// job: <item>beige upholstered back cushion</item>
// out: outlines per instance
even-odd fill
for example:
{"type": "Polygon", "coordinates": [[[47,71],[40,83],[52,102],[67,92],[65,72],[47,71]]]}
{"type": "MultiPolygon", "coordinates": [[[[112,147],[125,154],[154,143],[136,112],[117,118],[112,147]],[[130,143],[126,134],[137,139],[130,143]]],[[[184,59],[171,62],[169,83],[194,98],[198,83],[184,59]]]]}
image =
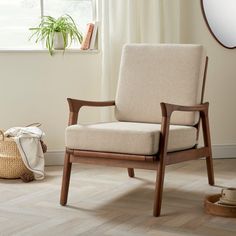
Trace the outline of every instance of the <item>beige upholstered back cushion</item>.
{"type": "MultiPolygon", "coordinates": [[[[116,106],[115,111],[116,119],[120,121],[142,122],[155,123],[160,123],[162,119],[160,104],[162,102],[171,103],[181,105],[194,105],[200,103],[206,56],[203,47],[199,45],[169,44],[130,44],[123,47],[120,69],[120,73],[116,98],[116,106]]],[[[193,125],[196,121],[196,114],[187,112],[174,112],[171,121],[172,124],[193,125]]]]}

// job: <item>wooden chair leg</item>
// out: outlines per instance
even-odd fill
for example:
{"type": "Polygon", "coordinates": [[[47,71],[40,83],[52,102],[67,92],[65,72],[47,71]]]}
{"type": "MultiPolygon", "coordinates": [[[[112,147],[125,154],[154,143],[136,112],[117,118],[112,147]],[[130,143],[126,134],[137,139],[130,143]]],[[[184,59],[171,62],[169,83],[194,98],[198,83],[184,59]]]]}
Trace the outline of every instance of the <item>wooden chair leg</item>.
{"type": "Polygon", "coordinates": [[[154,201],[153,216],[156,217],[160,216],[161,211],[162,199],[163,190],[164,182],[165,169],[165,165],[163,163],[162,167],[160,164],[157,171],[156,181],[155,192],[154,201]]]}
{"type": "Polygon", "coordinates": [[[214,176],[213,165],[212,152],[211,143],[210,130],[208,114],[208,109],[207,112],[203,113],[202,116],[202,122],[203,134],[204,142],[205,146],[209,148],[209,156],[206,157],[207,172],[208,176],[208,181],[210,185],[214,185],[214,176]]]}
{"type": "Polygon", "coordinates": [[[134,171],[134,169],[132,168],[128,168],[128,173],[129,177],[133,178],[135,176],[134,171]]]}
{"type": "Polygon", "coordinates": [[[61,194],[60,203],[62,206],[66,205],[68,196],[69,185],[70,179],[71,169],[72,163],[70,161],[70,154],[66,153],[65,156],[63,172],[62,185],[61,190],[61,194]]]}
{"type": "Polygon", "coordinates": [[[207,172],[208,176],[208,181],[209,185],[214,185],[215,183],[214,179],[214,175],[213,164],[212,155],[208,157],[206,157],[207,172]]]}

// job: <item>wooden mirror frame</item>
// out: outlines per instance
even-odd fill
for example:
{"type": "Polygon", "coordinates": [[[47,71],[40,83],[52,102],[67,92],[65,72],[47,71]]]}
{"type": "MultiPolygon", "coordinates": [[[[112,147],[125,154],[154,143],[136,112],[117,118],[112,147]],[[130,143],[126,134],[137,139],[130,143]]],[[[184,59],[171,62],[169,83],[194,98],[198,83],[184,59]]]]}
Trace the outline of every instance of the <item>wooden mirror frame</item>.
{"type": "Polygon", "coordinates": [[[219,44],[225,48],[230,49],[235,49],[236,47],[236,46],[230,47],[227,46],[222,43],[216,36],[212,30],[209,24],[206,14],[204,7],[203,1],[205,0],[200,0],[202,15],[203,13],[203,17],[208,29],[212,35],[219,44]]]}

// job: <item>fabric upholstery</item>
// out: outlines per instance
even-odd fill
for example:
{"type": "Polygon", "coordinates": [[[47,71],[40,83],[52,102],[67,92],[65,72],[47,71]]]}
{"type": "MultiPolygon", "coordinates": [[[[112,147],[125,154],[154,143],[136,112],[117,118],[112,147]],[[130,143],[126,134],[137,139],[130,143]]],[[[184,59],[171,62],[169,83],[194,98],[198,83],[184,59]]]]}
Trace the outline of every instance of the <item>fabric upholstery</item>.
{"type": "MultiPolygon", "coordinates": [[[[66,148],[96,151],[123,153],[145,155],[152,155],[157,153],[159,148],[159,144],[161,125],[159,124],[124,122],[112,122],[108,123],[101,123],[82,125],[73,125],[66,128],[66,148]]],[[[169,152],[191,148],[196,144],[196,138],[197,132],[196,128],[189,126],[185,126],[171,125],[170,130],[168,146],[168,150],[169,152]]]]}
{"type": "MultiPolygon", "coordinates": [[[[201,102],[200,101],[206,56],[202,46],[198,45],[168,44],[158,44],[154,45],[146,44],[131,44],[124,47],[121,60],[120,73],[116,98],[116,102],[115,113],[116,119],[120,121],[160,123],[162,118],[161,112],[160,103],[164,102],[182,105],[194,105],[201,102]]],[[[174,112],[171,120],[171,124],[190,125],[196,124],[196,114],[188,112],[174,112]]]]}

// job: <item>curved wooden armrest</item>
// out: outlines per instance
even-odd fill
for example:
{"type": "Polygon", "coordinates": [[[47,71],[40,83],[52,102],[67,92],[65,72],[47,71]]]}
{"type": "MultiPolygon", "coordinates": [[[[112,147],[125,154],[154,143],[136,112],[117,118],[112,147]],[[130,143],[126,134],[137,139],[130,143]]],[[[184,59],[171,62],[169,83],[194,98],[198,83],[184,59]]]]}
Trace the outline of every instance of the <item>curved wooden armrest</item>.
{"type": "Polygon", "coordinates": [[[115,105],[115,101],[94,101],[78,100],[70,98],[67,98],[68,104],[69,104],[70,114],[69,121],[69,125],[72,125],[77,123],[78,116],[79,110],[80,112],[81,107],[85,106],[100,107],[109,106],[113,106],[115,105]]]}
{"type": "Polygon", "coordinates": [[[209,104],[207,101],[206,103],[194,105],[195,106],[185,106],[173,104],[163,103],[159,104],[161,105],[162,112],[162,116],[165,117],[170,117],[173,112],[176,111],[193,112],[197,111],[206,115],[207,115],[209,106],[209,104]]]}
{"type": "Polygon", "coordinates": [[[209,123],[208,116],[209,103],[207,101],[206,103],[194,105],[195,106],[186,106],[171,104],[165,103],[161,103],[162,114],[161,135],[160,146],[159,150],[160,154],[160,159],[161,163],[165,162],[164,158],[166,155],[167,151],[167,147],[169,135],[170,122],[171,116],[174,111],[193,112],[200,112],[200,116],[202,120],[203,135],[204,139],[205,147],[209,147],[210,145],[209,137],[210,137],[209,123]]]}
{"type": "Polygon", "coordinates": [[[80,108],[84,106],[91,106],[98,107],[107,106],[111,106],[115,105],[115,101],[94,101],[78,100],[70,98],[67,98],[68,104],[69,102],[69,107],[71,112],[79,112],[80,108]]]}

